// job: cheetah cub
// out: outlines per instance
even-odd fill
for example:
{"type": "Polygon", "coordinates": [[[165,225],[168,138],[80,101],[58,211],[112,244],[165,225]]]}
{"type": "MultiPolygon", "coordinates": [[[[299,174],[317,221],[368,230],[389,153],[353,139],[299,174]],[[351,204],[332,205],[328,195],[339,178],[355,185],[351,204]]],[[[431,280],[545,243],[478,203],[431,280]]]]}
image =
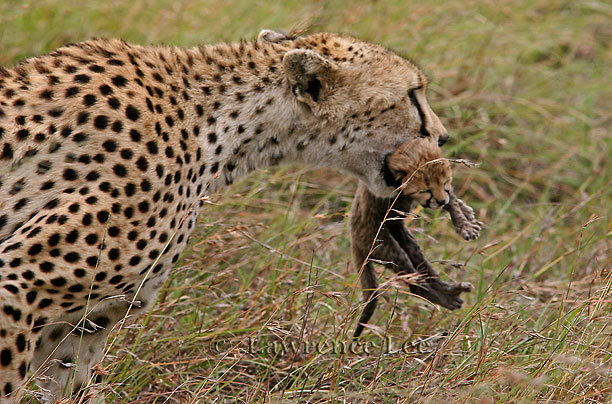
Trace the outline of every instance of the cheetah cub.
{"type": "Polygon", "coordinates": [[[380,263],[400,274],[418,273],[424,280],[418,284],[410,284],[410,291],[450,310],[460,308],[463,302],[459,294],[472,290],[472,284],[465,282],[457,283],[443,281],[427,260],[417,242],[404,223],[404,212],[410,212],[416,202],[427,208],[443,208],[449,212],[456,232],[466,240],[473,240],[479,236],[482,223],[475,218],[473,210],[454,194],[451,186],[452,174],[449,162],[445,160],[439,160],[442,156],[440,148],[428,138],[419,138],[405,143],[386,160],[395,184],[400,185],[401,193],[397,198],[380,198],[370,193],[363,183],[359,185],[350,214],[350,224],[354,262],[360,273],[360,282],[363,289],[363,297],[366,304],[354,334],[355,338],[359,337],[375,309],[379,293],[377,290],[378,284],[373,261],[380,263]]]}

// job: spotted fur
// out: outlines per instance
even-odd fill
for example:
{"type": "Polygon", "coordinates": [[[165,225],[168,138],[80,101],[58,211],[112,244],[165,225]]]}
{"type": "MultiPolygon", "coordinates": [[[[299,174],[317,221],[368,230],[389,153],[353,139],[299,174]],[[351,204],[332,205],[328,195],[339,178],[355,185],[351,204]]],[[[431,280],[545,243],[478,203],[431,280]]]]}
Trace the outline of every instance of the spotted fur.
{"type": "Polygon", "coordinates": [[[256,169],[296,162],[342,170],[363,181],[375,195],[390,196],[394,186],[387,181],[385,157],[407,140],[421,135],[443,141],[449,136],[425,99],[426,79],[414,65],[385,48],[345,36],[325,33],[296,38],[265,30],[257,40],[184,49],[170,46],[138,46],[118,40],[96,39],[63,47],[51,53],[23,61],[15,67],[0,70],[0,311],[0,397],[1,403],[16,399],[29,371],[46,376],[39,379],[45,402],[52,402],[89,383],[91,366],[100,359],[108,331],[129,309],[133,315],[148,307],[187,243],[201,205],[201,198],[256,169]]]}

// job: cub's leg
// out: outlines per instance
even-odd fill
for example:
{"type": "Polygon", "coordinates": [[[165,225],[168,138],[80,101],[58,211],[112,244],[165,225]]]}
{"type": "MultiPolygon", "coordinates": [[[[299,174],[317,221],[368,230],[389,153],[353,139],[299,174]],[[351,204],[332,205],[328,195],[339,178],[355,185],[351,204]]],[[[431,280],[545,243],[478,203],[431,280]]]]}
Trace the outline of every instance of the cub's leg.
{"type": "Polygon", "coordinates": [[[358,338],[364,330],[364,324],[367,324],[376,309],[377,301],[379,295],[377,277],[372,262],[366,262],[362,271],[360,274],[360,282],[363,293],[363,300],[366,304],[359,319],[359,322],[353,334],[353,338],[358,338]]]}
{"type": "Polygon", "coordinates": [[[452,189],[450,195],[450,200],[448,204],[444,206],[444,209],[448,211],[451,217],[451,219],[457,233],[466,240],[472,240],[478,238],[481,229],[484,224],[475,218],[473,209],[460,199],[456,195],[452,189]]]}
{"type": "Polygon", "coordinates": [[[466,282],[457,283],[453,282],[447,282],[440,279],[439,274],[431,267],[417,241],[401,221],[391,221],[386,224],[389,230],[391,236],[395,242],[408,258],[411,263],[411,267],[403,266],[399,266],[395,271],[404,272],[407,267],[408,273],[417,272],[424,276],[424,281],[416,285],[411,284],[410,287],[411,292],[425,298],[433,303],[440,305],[451,310],[460,308],[464,301],[460,298],[460,293],[472,291],[473,287],[470,283],[466,282]]]}
{"type": "Polygon", "coordinates": [[[353,253],[355,265],[360,269],[360,282],[363,292],[363,300],[366,304],[363,310],[353,336],[355,338],[359,337],[375,310],[380,292],[377,290],[378,286],[377,278],[373,264],[369,259],[381,261],[388,267],[399,273],[415,273],[416,271],[407,255],[397,243],[385,227],[383,227],[378,235],[377,242],[375,246],[371,249],[372,239],[366,237],[362,237],[356,232],[353,233],[353,253]],[[361,271],[361,266],[364,262],[363,268],[361,271]]]}
{"type": "Polygon", "coordinates": [[[427,261],[416,240],[408,231],[402,221],[394,220],[387,221],[377,236],[375,231],[364,231],[370,229],[378,229],[378,225],[368,216],[362,215],[354,215],[351,221],[353,258],[356,266],[360,269],[360,281],[363,291],[365,306],[354,334],[355,339],[363,332],[363,324],[367,323],[373,314],[376,307],[377,298],[380,294],[376,289],[378,285],[373,265],[369,260],[377,260],[387,267],[400,274],[406,274],[417,273],[423,275],[423,281],[417,285],[413,284],[409,286],[412,293],[423,297],[434,303],[450,309],[456,309],[464,302],[458,295],[464,291],[471,290],[471,284],[458,284],[442,281],[427,261]],[[373,237],[377,237],[376,243],[372,249],[373,237]],[[361,265],[367,260],[362,271],[361,265]]]}

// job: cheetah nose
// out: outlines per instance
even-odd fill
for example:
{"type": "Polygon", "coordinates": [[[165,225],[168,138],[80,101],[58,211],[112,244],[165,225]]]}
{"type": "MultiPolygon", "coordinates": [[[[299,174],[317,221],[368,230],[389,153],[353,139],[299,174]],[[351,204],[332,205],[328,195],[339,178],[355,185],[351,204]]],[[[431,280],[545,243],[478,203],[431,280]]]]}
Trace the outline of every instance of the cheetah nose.
{"type": "Polygon", "coordinates": [[[442,200],[435,199],[435,207],[440,207],[445,205],[449,202],[446,199],[442,200]]]}
{"type": "Polygon", "coordinates": [[[442,146],[448,141],[449,137],[449,136],[448,132],[444,132],[438,139],[438,146],[440,147],[442,146]]]}

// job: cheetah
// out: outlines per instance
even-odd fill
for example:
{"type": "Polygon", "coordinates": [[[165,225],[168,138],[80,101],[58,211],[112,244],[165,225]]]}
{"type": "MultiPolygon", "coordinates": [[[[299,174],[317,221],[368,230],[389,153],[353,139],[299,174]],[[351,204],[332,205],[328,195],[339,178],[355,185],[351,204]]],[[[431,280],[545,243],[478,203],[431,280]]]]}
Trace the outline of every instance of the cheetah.
{"type": "Polygon", "coordinates": [[[456,196],[451,186],[452,174],[449,162],[442,159],[440,148],[428,138],[417,138],[402,145],[387,160],[388,167],[401,191],[397,198],[381,198],[372,194],[362,182],[357,189],[350,215],[350,221],[353,261],[359,272],[365,306],[353,335],[357,339],[374,312],[379,294],[377,291],[378,283],[372,260],[380,263],[400,274],[419,274],[423,278],[421,283],[409,285],[411,292],[451,310],[459,308],[463,302],[459,294],[472,290],[472,284],[465,282],[457,283],[443,281],[427,261],[419,245],[404,223],[404,214],[396,209],[409,213],[417,202],[425,207],[434,208],[444,207],[450,214],[455,229],[465,240],[472,240],[478,237],[482,224],[475,217],[472,209],[456,196]]]}
{"type": "Polygon", "coordinates": [[[0,404],[19,400],[29,371],[37,377],[44,403],[77,393],[90,382],[92,365],[101,359],[106,337],[114,325],[126,316],[144,312],[153,302],[158,290],[182,252],[193,229],[204,197],[257,169],[295,163],[340,170],[362,181],[378,197],[390,196],[395,188],[385,158],[410,138],[427,137],[444,144],[449,134],[426,101],[427,80],[416,66],[387,48],[342,35],[323,33],[294,37],[266,29],[254,40],[195,47],[141,46],[114,39],[96,39],[65,46],[43,56],[30,58],[13,67],[0,69],[0,332],[0,404]]]}

